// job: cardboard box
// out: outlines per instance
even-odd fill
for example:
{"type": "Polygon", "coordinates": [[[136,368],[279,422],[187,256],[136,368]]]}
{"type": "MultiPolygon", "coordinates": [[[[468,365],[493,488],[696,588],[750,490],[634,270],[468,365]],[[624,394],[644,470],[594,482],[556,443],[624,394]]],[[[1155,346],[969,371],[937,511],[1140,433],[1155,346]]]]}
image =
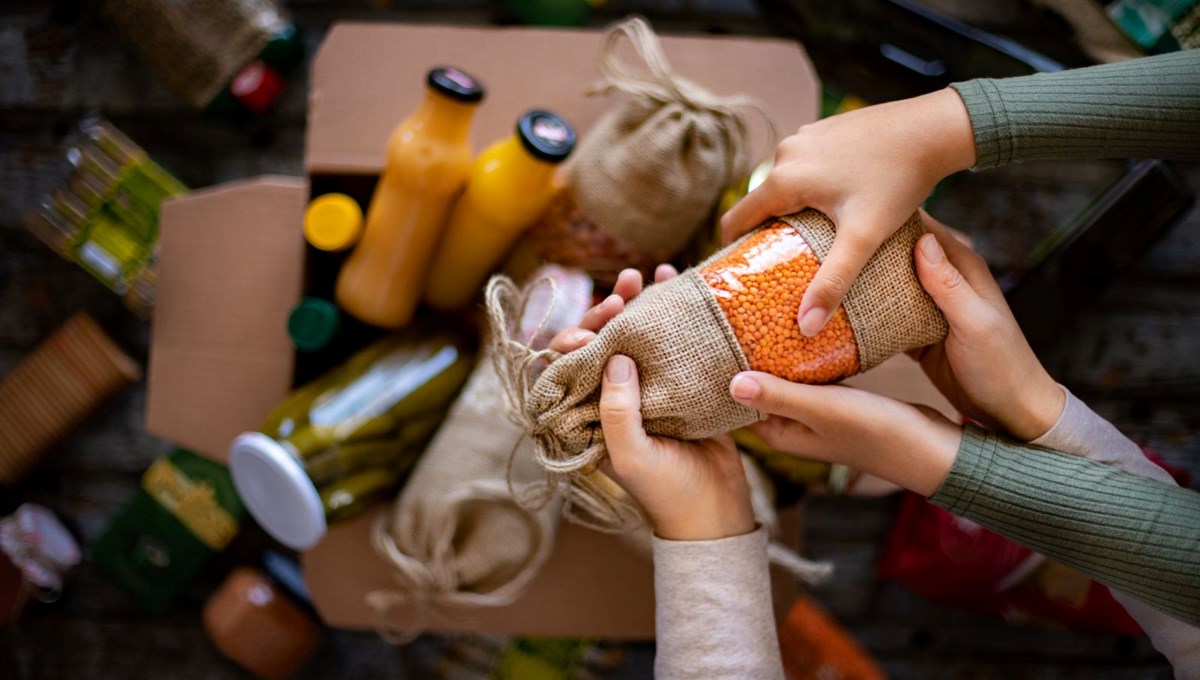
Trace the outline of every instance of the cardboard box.
{"type": "MultiPolygon", "coordinates": [[[[153,433],[224,462],[230,440],[243,431],[256,429],[272,406],[287,393],[293,368],[292,350],[285,331],[286,314],[301,294],[303,246],[300,224],[308,189],[302,179],[262,178],[215,187],[166,204],[163,208],[159,284],[149,376],[148,429],[153,433]]],[[[520,112],[537,105],[561,113],[582,133],[617,99],[583,95],[599,77],[596,65],[603,37],[600,32],[511,28],[453,28],[424,26],[341,24],[332,28],[313,63],[306,155],[308,176],[379,173],[389,132],[419,102],[426,68],[439,64],[459,66],[481,78],[489,90],[472,130],[475,150],[510,132],[520,112]]],[[[433,629],[640,639],[653,637],[652,566],[612,538],[564,523],[554,555],[525,598],[507,608],[433,618],[433,629]]],[[[663,37],[664,50],[677,72],[721,94],[749,93],[761,100],[784,134],[818,117],[819,86],[810,64],[799,46],[789,41],[719,37],[663,37]]],[[[308,584],[318,611],[333,626],[371,629],[379,623],[364,601],[365,593],[390,586],[387,570],[368,544],[369,516],[333,527],[322,543],[303,557],[308,584]]],[[[891,385],[920,384],[925,378],[907,362],[891,385]]],[[[795,587],[789,578],[776,578],[777,602],[785,608],[795,587]]],[[[785,524],[792,541],[798,537],[798,516],[790,513],[785,524]]],[[[766,127],[755,121],[754,134],[766,152],[766,127]]]]}

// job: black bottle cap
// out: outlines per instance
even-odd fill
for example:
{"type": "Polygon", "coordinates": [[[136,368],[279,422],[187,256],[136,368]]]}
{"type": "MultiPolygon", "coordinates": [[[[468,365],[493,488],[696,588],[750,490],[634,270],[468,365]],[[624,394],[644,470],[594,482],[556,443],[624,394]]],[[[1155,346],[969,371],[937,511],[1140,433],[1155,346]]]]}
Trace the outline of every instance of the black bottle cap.
{"type": "Polygon", "coordinates": [[[570,124],[556,114],[543,110],[531,110],[522,115],[518,120],[517,133],[527,151],[536,158],[551,163],[559,163],[569,156],[575,146],[575,133],[570,124]]]}
{"type": "Polygon", "coordinates": [[[438,67],[430,70],[427,75],[427,85],[437,92],[455,100],[467,103],[479,103],[483,98],[485,90],[481,82],[473,76],[453,67],[438,67]]]}

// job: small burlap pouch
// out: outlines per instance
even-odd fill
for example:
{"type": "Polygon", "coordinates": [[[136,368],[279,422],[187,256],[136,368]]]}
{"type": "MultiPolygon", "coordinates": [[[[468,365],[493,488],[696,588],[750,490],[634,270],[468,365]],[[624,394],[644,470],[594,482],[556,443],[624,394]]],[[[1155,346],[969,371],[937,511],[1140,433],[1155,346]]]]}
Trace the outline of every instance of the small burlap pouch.
{"type": "MultiPolygon", "coordinates": [[[[428,624],[430,616],[455,616],[470,608],[504,606],[516,600],[542,568],[551,551],[562,512],[562,496],[548,493],[545,471],[536,463],[532,442],[509,416],[509,403],[493,362],[484,356],[397,499],[392,511],[381,515],[372,529],[372,543],[377,553],[392,569],[393,589],[369,593],[367,600],[379,616],[381,636],[398,643],[412,638],[428,624]],[[395,615],[403,605],[417,605],[417,620],[400,622],[395,615]]],[[[522,293],[525,303],[519,312],[522,342],[542,347],[559,329],[578,323],[591,301],[591,282],[581,272],[552,272],[557,296],[527,288],[522,293]]]]}
{"type": "Polygon", "coordinates": [[[765,148],[774,148],[774,128],[759,104],[745,96],[718,96],[673,72],[654,33],[643,18],[631,18],[608,29],[600,63],[603,80],[590,94],[620,92],[629,96],[588,129],[568,166],[568,187],[532,230],[528,242],[541,257],[588,269],[600,281],[609,281],[623,266],[643,267],[672,259],[687,245],[701,226],[710,224],[714,208],[723,191],[750,172],[748,113],[757,112],[767,121],[770,137],[765,148]],[[619,47],[628,38],[645,69],[631,67],[619,57],[619,47]]]}
{"type": "MultiPolygon", "coordinates": [[[[587,345],[564,356],[532,349],[503,334],[495,334],[492,356],[514,406],[514,414],[535,443],[533,454],[555,483],[569,481],[574,495],[604,493],[592,484],[586,491],[577,485],[607,454],[599,419],[599,393],[602,373],[609,357],[617,353],[631,357],[638,367],[642,394],[642,423],[649,434],[685,439],[700,439],[722,434],[759,420],[762,414],[731,399],[728,383],[736,373],[751,368],[729,323],[699,271],[739,247],[740,240],[671,280],[645,289],[587,345]],[[534,369],[544,361],[551,363],[534,378],[534,369]]],[[[915,278],[912,250],[923,229],[915,215],[875,253],[849,291],[845,305],[858,347],[862,372],[896,353],[940,341],[947,331],[945,319],[915,278]]],[[[808,210],[784,219],[807,240],[820,259],[828,253],[835,225],[819,212],[808,210]]],[[[487,306],[494,328],[507,328],[510,311],[522,304],[503,277],[494,277],[487,290],[487,306]]],[[[632,525],[622,521],[607,528],[618,532],[632,525]]]]}

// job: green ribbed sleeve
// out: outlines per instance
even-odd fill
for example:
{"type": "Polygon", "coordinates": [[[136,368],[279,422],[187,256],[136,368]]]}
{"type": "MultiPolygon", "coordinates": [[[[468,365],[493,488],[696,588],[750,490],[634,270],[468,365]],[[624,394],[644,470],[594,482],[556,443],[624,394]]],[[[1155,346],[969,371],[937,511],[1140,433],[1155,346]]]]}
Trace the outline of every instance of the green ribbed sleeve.
{"type": "Polygon", "coordinates": [[[967,426],[955,463],[930,502],[952,513],[971,520],[1093,577],[1097,581],[1122,591],[1190,624],[1200,625],[1200,493],[1167,485],[1091,460],[1041,448],[1015,444],[973,426],[967,426]]]}
{"type": "Polygon", "coordinates": [[[1032,160],[1123,158],[1155,158],[1167,160],[1200,160],[1200,50],[1193,50],[1061,72],[1002,79],[979,79],[952,84],[966,105],[975,135],[978,169],[1032,160]]]}

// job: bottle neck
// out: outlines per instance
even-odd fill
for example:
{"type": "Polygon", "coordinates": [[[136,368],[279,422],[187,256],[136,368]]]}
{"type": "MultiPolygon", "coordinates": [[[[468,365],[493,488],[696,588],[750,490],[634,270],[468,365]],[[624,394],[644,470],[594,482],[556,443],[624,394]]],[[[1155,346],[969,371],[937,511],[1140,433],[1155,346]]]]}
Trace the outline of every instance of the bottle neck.
{"type": "Polygon", "coordinates": [[[450,142],[457,142],[467,140],[471,122],[476,109],[476,104],[456,101],[428,89],[425,96],[411,120],[414,128],[419,129],[423,134],[450,142]]]}
{"type": "Polygon", "coordinates": [[[557,165],[534,157],[525,147],[523,143],[516,135],[512,135],[505,142],[502,148],[504,162],[510,169],[514,176],[518,176],[531,182],[540,183],[555,172],[557,165]]]}

